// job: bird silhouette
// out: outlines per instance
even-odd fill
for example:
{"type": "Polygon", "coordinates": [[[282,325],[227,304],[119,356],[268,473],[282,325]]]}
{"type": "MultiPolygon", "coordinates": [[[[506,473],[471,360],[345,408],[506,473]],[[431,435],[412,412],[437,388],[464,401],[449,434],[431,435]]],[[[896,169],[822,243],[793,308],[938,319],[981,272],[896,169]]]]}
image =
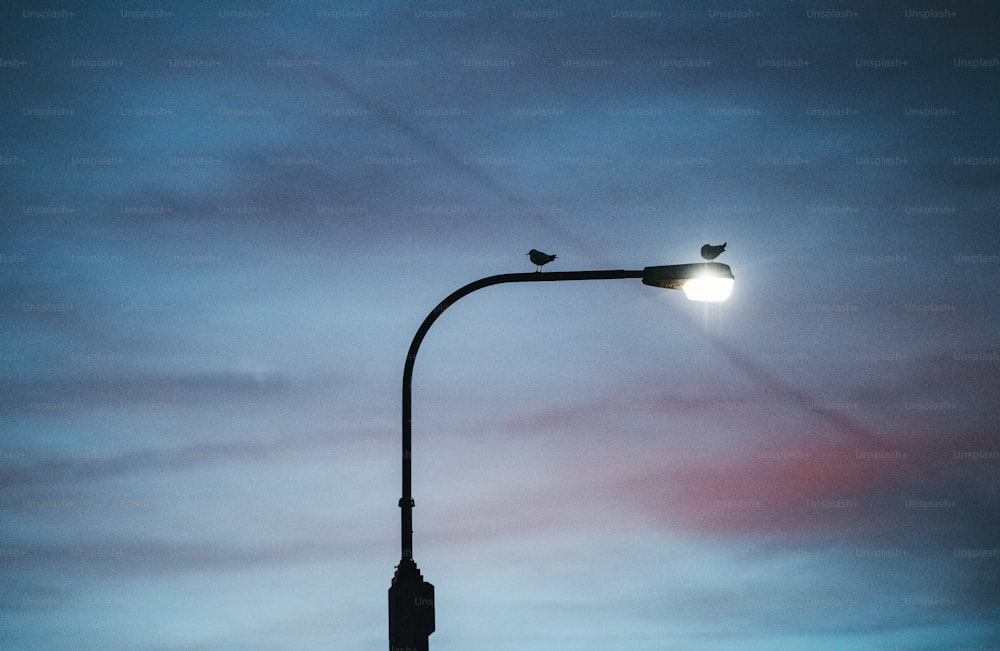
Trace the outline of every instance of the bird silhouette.
{"type": "Polygon", "coordinates": [[[528,255],[531,262],[536,265],[536,272],[541,271],[541,267],[557,258],[555,254],[550,255],[532,248],[526,255],[528,255]]]}
{"type": "Polygon", "coordinates": [[[725,251],[727,243],[723,243],[722,245],[714,245],[705,244],[701,249],[701,255],[704,259],[709,261],[713,260],[725,251]]]}

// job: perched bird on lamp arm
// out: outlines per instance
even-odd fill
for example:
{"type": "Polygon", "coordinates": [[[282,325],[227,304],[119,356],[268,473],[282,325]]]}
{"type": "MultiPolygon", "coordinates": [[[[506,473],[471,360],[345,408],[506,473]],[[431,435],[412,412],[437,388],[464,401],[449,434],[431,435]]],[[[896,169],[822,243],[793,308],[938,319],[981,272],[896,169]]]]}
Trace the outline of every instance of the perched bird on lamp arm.
{"type": "Polygon", "coordinates": [[[550,255],[532,248],[526,255],[528,255],[531,262],[536,265],[536,272],[540,272],[542,266],[556,259],[557,255],[554,254],[550,255]]]}

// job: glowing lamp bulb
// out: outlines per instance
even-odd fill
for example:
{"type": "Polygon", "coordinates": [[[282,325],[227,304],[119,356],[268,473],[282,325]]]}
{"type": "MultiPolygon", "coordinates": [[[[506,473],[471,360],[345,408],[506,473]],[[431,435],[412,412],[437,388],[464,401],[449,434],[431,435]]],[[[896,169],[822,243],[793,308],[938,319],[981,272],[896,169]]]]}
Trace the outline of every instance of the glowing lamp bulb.
{"type": "Polygon", "coordinates": [[[725,301],[731,294],[734,282],[734,278],[716,277],[705,277],[693,278],[684,283],[682,288],[687,298],[694,301],[715,302],[725,301]]]}

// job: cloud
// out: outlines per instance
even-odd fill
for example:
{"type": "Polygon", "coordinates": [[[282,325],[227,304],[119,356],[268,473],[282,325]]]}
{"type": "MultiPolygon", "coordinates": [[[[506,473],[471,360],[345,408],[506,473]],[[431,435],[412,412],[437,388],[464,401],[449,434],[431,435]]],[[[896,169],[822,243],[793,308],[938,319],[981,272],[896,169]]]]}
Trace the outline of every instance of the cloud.
{"type": "Polygon", "coordinates": [[[157,472],[179,472],[200,466],[241,461],[270,461],[279,462],[287,458],[337,447],[344,442],[341,434],[322,433],[313,435],[279,436],[269,440],[243,440],[200,443],[167,449],[147,449],[131,452],[80,451],[67,456],[51,458],[30,463],[21,463],[7,469],[0,483],[8,487],[48,486],[74,482],[100,479],[134,473],[157,472]]]}
{"type": "Polygon", "coordinates": [[[950,441],[920,439],[901,442],[891,450],[821,442],[800,433],[789,433],[781,444],[762,445],[739,457],[652,461],[645,469],[639,464],[617,480],[615,490],[625,500],[643,505],[667,526],[676,526],[713,535],[752,535],[785,540],[793,539],[810,545],[849,544],[854,540],[881,545],[903,545],[912,549],[939,553],[963,546],[991,546],[999,531],[992,523],[1000,510],[996,481],[989,478],[987,466],[970,461],[977,454],[989,454],[988,437],[969,435],[950,441]],[[922,471],[931,464],[936,470],[931,477],[922,471]]]}
{"type": "Polygon", "coordinates": [[[112,540],[78,541],[74,544],[21,546],[8,549],[19,571],[29,568],[57,570],[75,575],[99,575],[123,577],[256,569],[285,564],[311,563],[315,561],[340,559],[361,553],[374,542],[359,536],[350,541],[346,537],[336,541],[324,542],[295,542],[269,547],[188,543],[170,543],[158,541],[112,540]]]}
{"type": "MultiPolygon", "coordinates": [[[[68,409],[83,409],[101,407],[129,409],[135,405],[149,407],[192,406],[200,404],[224,404],[235,399],[275,398],[289,389],[288,379],[279,375],[243,372],[156,374],[129,373],[113,373],[69,375],[47,378],[31,378],[3,382],[0,409],[9,413],[21,411],[40,413],[48,411],[55,413],[68,409]],[[46,409],[43,404],[58,403],[64,405],[63,409],[46,409]]],[[[88,363],[120,359],[120,354],[96,352],[76,354],[93,356],[88,363]]]]}

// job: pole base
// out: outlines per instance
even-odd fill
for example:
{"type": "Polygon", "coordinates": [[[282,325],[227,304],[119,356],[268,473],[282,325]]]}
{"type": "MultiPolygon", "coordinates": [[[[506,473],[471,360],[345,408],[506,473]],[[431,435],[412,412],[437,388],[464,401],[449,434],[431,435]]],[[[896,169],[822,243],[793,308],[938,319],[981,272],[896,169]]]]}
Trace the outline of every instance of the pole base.
{"type": "Polygon", "coordinates": [[[434,585],[425,582],[415,562],[409,558],[403,558],[397,567],[388,592],[389,620],[389,651],[428,651],[429,637],[435,630],[434,585]]]}

